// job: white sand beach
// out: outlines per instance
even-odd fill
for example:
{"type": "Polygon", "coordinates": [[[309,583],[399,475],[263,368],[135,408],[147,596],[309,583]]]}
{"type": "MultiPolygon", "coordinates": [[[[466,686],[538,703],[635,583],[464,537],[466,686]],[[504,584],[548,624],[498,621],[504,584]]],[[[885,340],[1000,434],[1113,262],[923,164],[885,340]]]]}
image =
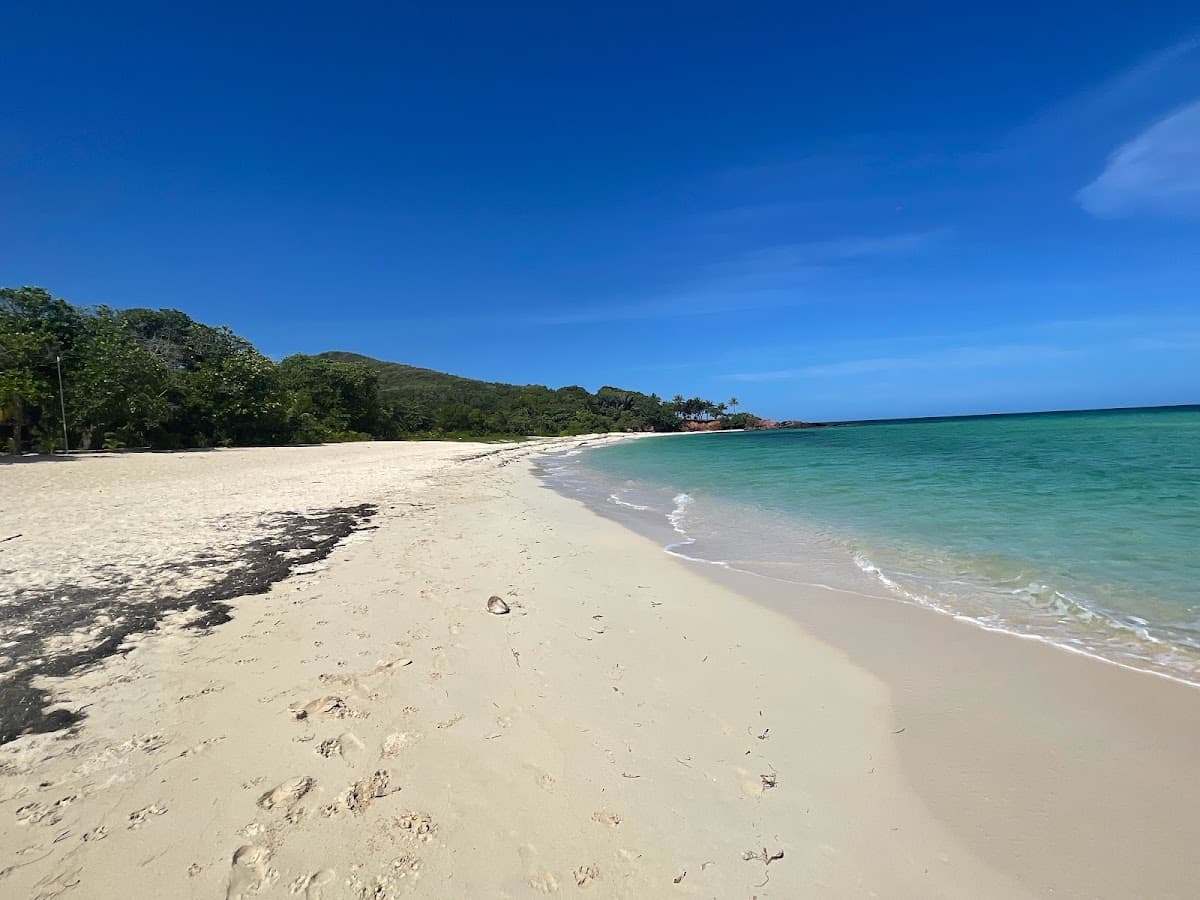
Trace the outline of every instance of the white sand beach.
{"type": "Polygon", "coordinates": [[[0,894],[6,897],[521,897],[554,893],[600,897],[1184,897],[1194,884],[1195,819],[1174,816],[1197,801],[1200,692],[906,608],[839,607],[818,592],[755,603],[738,582],[720,583],[635,534],[542,487],[529,471],[532,454],[571,440],[504,444],[390,443],[91,457],[0,466],[1,539],[0,574],[8,687],[23,673],[56,707],[80,717],[70,729],[26,734],[0,747],[0,894]],[[304,558],[330,539],[331,552],[260,593],[221,599],[243,577],[253,586],[270,577],[269,558],[304,558]],[[115,633],[124,648],[67,677],[47,675],[49,658],[94,650],[115,633]],[[92,604],[88,616],[38,618],[78,595],[92,604]],[[1093,685],[1099,713],[1060,714],[1093,685]],[[1120,787],[1111,780],[1128,765],[1159,765],[1120,787]],[[121,633],[140,611],[159,623],[149,633],[121,633]],[[1051,673],[1069,686],[1040,696],[1038,673],[1051,673]],[[1115,835],[1130,852],[1116,855],[1094,832],[1115,835]],[[489,597],[503,598],[507,614],[488,612],[489,597]],[[1062,792],[1049,808],[1028,798],[1062,792]],[[167,596],[196,598],[192,607],[164,602],[167,596]],[[1126,721],[1144,733],[1118,739],[1126,721]]]}

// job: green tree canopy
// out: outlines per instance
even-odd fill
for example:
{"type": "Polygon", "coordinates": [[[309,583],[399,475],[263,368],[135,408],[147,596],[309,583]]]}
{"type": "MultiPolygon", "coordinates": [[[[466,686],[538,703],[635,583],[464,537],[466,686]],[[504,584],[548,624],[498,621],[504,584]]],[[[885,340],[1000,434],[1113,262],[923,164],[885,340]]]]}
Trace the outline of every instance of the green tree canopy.
{"type": "MultiPolygon", "coordinates": [[[[290,356],[276,364],[228,328],[201,324],[179,310],[78,308],[40,288],[0,288],[0,446],[19,451],[56,449],[63,445],[56,360],[61,359],[70,444],[73,448],[130,447],[172,448],[413,437],[476,437],[571,434],[613,431],[674,431],[690,420],[730,422],[725,404],[677,395],[669,404],[657,396],[606,385],[593,394],[581,386],[508,385],[464,378],[345,353],[290,356]]],[[[754,418],[739,412],[739,424],[754,418]]]]}

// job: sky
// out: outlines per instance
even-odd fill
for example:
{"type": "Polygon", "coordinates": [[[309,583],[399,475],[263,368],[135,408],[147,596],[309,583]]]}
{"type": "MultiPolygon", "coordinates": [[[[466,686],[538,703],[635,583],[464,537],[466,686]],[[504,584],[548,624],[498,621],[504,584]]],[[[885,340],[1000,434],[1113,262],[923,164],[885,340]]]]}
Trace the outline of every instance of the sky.
{"type": "Polygon", "coordinates": [[[78,304],[180,308],[201,321],[229,325],[272,357],[339,349],[495,381],[618,387],[729,399],[766,417],[828,420],[1200,402],[1200,13],[1193,4],[1069,3],[839,4],[559,3],[540,4],[54,4],[3,4],[0,133],[0,285],[37,284],[78,304]]]}

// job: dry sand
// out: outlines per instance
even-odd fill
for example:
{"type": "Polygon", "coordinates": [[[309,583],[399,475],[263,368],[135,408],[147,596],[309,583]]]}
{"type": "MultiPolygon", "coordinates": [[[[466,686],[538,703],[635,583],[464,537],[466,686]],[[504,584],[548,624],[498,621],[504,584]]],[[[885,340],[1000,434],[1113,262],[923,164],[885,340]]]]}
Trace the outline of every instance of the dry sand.
{"type": "MultiPolygon", "coordinates": [[[[1049,883],[1056,847],[996,846],[1005,835],[1037,829],[1039,811],[1009,803],[998,839],[976,794],[1026,783],[1030,771],[996,772],[966,785],[935,773],[980,750],[954,730],[919,727],[932,718],[884,655],[848,639],[855,628],[808,621],[742,597],[743,585],[713,582],[648,541],[541,487],[528,472],[528,455],[549,445],[362,444],[346,446],[91,458],[0,467],[0,540],[0,586],[9,661],[1,688],[21,680],[81,719],[70,731],[27,734],[0,747],[0,895],[7,897],[519,897],[554,892],[602,897],[991,897],[1096,895],[1108,866],[1103,850],[1066,862],[1067,875],[1049,883]],[[66,677],[55,676],[52,661],[90,652],[101,659],[66,677]],[[259,595],[232,597],[239,584],[259,589],[293,563],[301,570],[259,595]],[[486,611],[492,594],[511,607],[505,616],[486,611]],[[65,615],[77,595],[87,601],[85,616],[65,615]],[[148,637],[129,627],[157,621],[148,637]]],[[[1006,729],[1046,725],[1025,679],[1013,679],[1019,697],[975,698],[979,721],[995,701],[1006,729]]],[[[1137,872],[1139,890],[1098,891],[1109,896],[1170,896],[1192,876],[1183,857],[1170,870],[1137,872]]],[[[1085,758],[1094,732],[1059,726],[1054,741],[1085,758]]],[[[1197,693],[1164,695],[1148,687],[1164,713],[1200,703],[1197,693]]],[[[920,646],[926,671],[936,664],[937,644],[920,646]]],[[[1181,822],[1180,851],[1194,839],[1194,824],[1181,822]]],[[[1176,778],[1196,774],[1168,752],[1176,778]]],[[[974,640],[994,637],[938,618],[974,640]]],[[[1127,810],[1113,809],[1111,829],[1120,833],[1127,810]]],[[[1120,763],[1120,752],[1097,747],[1098,758],[1120,763]]],[[[1191,737],[1163,730],[1167,744],[1191,737]]]]}

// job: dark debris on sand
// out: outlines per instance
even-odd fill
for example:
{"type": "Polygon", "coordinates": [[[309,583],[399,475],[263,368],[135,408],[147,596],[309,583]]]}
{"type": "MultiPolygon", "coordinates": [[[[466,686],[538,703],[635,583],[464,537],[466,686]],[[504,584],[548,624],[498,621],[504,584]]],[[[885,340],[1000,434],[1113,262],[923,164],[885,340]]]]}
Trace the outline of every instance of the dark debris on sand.
{"type": "Polygon", "coordinates": [[[32,685],[36,678],[68,676],[115,654],[129,652],[129,637],[152,631],[166,615],[191,610],[194,615],[186,627],[201,631],[230,621],[230,599],[264,593],[299,567],[322,561],[349,534],[364,527],[378,509],[374,505],[365,504],[308,514],[281,512],[264,519],[267,534],[232,549],[199,554],[149,573],[149,577],[185,574],[204,569],[224,572],[209,584],[183,594],[129,599],[135,587],[130,576],[113,573],[103,588],[64,584],[49,590],[21,590],[1,607],[9,637],[2,651],[9,670],[0,681],[0,745],[27,734],[50,732],[73,726],[83,718],[82,710],[47,709],[53,698],[48,690],[32,685]],[[96,635],[84,649],[47,653],[47,641],[87,629],[96,635]]]}

